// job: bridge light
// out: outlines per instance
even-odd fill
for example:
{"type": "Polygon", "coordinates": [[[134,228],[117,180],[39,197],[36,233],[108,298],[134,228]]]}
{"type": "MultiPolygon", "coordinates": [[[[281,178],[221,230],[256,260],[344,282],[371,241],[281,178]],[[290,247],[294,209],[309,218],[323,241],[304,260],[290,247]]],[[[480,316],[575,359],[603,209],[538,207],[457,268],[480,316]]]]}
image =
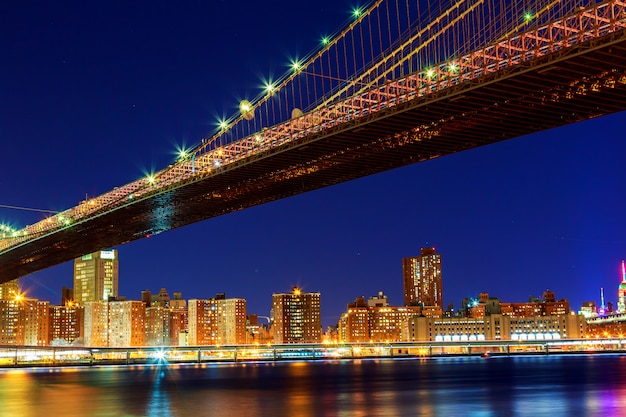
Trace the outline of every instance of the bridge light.
{"type": "Polygon", "coordinates": [[[291,64],[291,68],[296,72],[302,69],[303,67],[301,63],[296,60],[293,60],[291,64]]]}
{"type": "Polygon", "coordinates": [[[526,12],[524,15],[524,21],[526,22],[530,22],[533,18],[533,14],[529,12],[526,12]]]}
{"type": "Polygon", "coordinates": [[[154,176],[155,175],[148,175],[147,178],[148,183],[152,185],[155,183],[156,179],[154,176]]]}
{"type": "Polygon", "coordinates": [[[454,63],[450,63],[448,67],[450,72],[455,73],[459,70],[459,65],[454,63]]]}
{"type": "Polygon", "coordinates": [[[428,69],[426,72],[426,74],[427,78],[428,78],[432,79],[435,75],[435,71],[432,69],[428,69]]]}
{"type": "Polygon", "coordinates": [[[222,163],[218,160],[215,160],[213,163],[216,168],[220,166],[221,164],[222,163]]]}
{"type": "Polygon", "coordinates": [[[330,38],[326,36],[324,36],[321,40],[322,45],[324,45],[324,46],[329,44],[330,42],[330,38]]]}
{"type": "Polygon", "coordinates": [[[180,148],[179,150],[178,148],[178,158],[179,160],[183,160],[187,158],[189,155],[189,154],[188,150],[184,148],[180,148]]]}
{"type": "Polygon", "coordinates": [[[221,120],[220,119],[219,124],[220,129],[225,130],[228,128],[228,124],[225,120],[221,120]]]}
{"type": "Polygon", "coordinates": [[[354,10],[353,8],[352,14],[354,18],[358,18],[362,16],[363,12],[361,8],[355,8],[354,10]]]}
{"type": "Polygon", "coordinates": [[[247,100],[242,100],[239,105],[239,109],[241,114],[246,120],[250,120],[254,119],[254,110],[253,106],[251,102],[247,100]]]}
{"type": "Polygon", "coordinates": [[[276,87],[274,85],[272,82],[267,82],[264,87],[265,91],[269,94],[273,93],[274,92],[276,87]]]}

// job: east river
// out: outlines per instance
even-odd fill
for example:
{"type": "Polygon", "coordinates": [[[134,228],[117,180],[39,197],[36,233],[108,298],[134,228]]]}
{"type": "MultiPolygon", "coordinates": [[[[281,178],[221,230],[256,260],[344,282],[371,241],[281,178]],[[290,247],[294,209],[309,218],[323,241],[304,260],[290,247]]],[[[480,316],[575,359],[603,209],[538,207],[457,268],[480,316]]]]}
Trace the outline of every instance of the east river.
{"type": "Polygon", "coordinates": [[[155,365],[10,369],[0,370],[0,416],[23,417],[82,416],[115,417],[128,416],[246,416],[298,417],[313,416],[476,416],[626,416],[626,354],[576,354],[499,357],[483,358],[479,357],[263,362],[186,365],[155,365]]]}

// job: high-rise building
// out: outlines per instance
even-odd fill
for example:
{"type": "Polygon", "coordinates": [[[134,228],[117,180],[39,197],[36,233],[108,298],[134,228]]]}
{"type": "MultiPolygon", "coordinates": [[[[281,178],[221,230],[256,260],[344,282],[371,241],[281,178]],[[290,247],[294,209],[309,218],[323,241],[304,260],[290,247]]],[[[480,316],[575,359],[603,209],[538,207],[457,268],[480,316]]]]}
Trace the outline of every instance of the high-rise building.
{"type": "Polygon", "coordinates": [[[144,303],[140,301],[109,301],[109,347],[121,347],[146,346],[146,307],[144,303]]]}
{"type": "Polygon", "coordinates": [[[107,301],[110,297],[114,298],[118,296],[118,254],[117,250],[102,250],[75,259],[74,264],[74,300],[82,305],[88,302],[99,301],[107,301]]]}
{"type": "Polygon", "coordinates": [[[214,298],[203,300],[195,299],[189,300],[188,307],[188,341],[189,345],[219,345],[242,344],[246,344],[246,300],[239,298],[227,299],[223,293],[214,298]]]}
{"type": "Polygon", "coordinates": [[[621,270],[622,280],[618,288],[618,306],[617,310],[620,314],[626,312],[626,269],[625,262],[626,261],[622,260],[621,265],[621,270]]]}
{"type": "Polygon", "coordinates": [[[19,294],[19,290],[18,279],[16,279],[0,284],[0,300],[14,300],[17,295],[19,294]]]}
{"type": "Polygon", "coordinates": [[[49,309],[50,305],[49,301],[26,298],[21,303],[23,319],[22,322],[24,334],[24,340],[23,344],[29,346],[45,346],[49,345],[49,309]]]}
{"type": "Polygon", "coordinates": [[[421,316],[423,312],[421,306],[388,306],[387,297],[379,293],[379,297],[370,297],[366,303],[364,296],[359,297],[352,303],[348,304],[346,312],[341,315],[338,327],[338,341],[343,342],[396,342],[402,340],[401,332],[406,321],[413,316],[421,316]],[[373,302],[384,298],[385,303],[373,302]]]}
{"type": "Polygon", "coordinates": [[[49,302],[26,298],[20,296],[10,300],[0,300],[0,345],[16,345],[45,346],[49,344],[49,321],[48,316],[49,302]]]}
{"type": "Polygon", "coordinates": [[[320,293],[303,293],[300,288],[295,287],[292,293],[273,294],[274,342],[278,344],[287,343],[321,343],[320,293]]]}
{"type": "Polygon", "coordinates": [[[435,252],[435,248],[422,248],[420,252],[420,256],[415,257],[403,258],[403,265],[404,299],[404,306],[414,306],[437,307],[443,309],[442,277],[441,260],[441,255],[435,252]]]}
{"type": "Polygon", "coordinates": [[[0,299],[0,345],[24,345],[24,329],[21,302],[17,300],[0,299]]]}
{"type": "Polygon", "coordinates": [[[84,303],[84,345],[91,347],[109,347],[109,328],[108,301],[94,301],[84,303]]]}
{"type": "Polygon", "coordinates": [[[51,306],[49,316],[50,323],[49,327],[50,335],[49,339],[51,343],[60,344],[72,344],[83,335],[83,322],[84,308],[76,303],[68,302],[64,305],[60,306],[51,306]]]}

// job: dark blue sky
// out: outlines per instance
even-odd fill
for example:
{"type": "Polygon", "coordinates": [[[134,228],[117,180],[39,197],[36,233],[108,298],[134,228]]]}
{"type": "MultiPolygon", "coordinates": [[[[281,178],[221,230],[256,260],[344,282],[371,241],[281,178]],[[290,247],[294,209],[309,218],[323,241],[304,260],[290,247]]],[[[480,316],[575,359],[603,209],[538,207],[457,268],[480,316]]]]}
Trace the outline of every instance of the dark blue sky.
{"type": "MultiPolygon", "coordinates": [[[[549,288],[560,298],[568,298],[576,310],[584,300],[599,300],[599,287],[605,287],[607,299],[615,302],[620,260],[626,257],[625,112],[391,171],[231,214],[120,247],[120,294],[137,299],[143,289],[182,291],[185,298],[208,298],[219,292],[248,299],[248,312],[268,315],[273,292],[288,292],[294,284],[322,294],[322,316],[324,325],[334,324],[348,302],[361,295],[372,296],[382,289],[395,305],[402,302],[401,258],[419,254],[420,247],[435,246],[442,255],[445,303],[453,302],[458,308],[461,299],[485,291],[506,301],[522,301],[549,288]]],[[[349,19],[352,2],[324,0],[300,2],[278,0],[259,2],[199,1],[16,2],[3,6],[0,16],[0,142],[1,146],[0,204],[60,210],[143,176],[144,171],[163,168],[174,159],[175,146],[195,144],[214,130],[218,117],[234,115],[240,99],[258,95],[262,78],[287,71],[290,58],[311,52],[324,34],[332,33],[349,19]]],[[[59,303],[61,286],[73,286],[71,262],[23,278],[23,286],[33,296],[59,303]]],[[[0,208],[0,220],[21,227],[42,218],[41,214],[0,208]]]]}

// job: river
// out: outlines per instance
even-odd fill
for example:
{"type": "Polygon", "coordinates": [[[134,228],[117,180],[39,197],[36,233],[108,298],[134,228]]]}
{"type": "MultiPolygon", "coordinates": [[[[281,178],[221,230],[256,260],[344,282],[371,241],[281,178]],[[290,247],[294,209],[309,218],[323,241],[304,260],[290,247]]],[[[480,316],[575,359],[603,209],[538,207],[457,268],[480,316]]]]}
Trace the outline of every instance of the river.
{"type": "Polygon", "coordinates": [[[626,416],[626,355],[611,354],[581,355],[400,359],[231,363],[226,364],[170,365],[5,369],[0,371],[0,416],[22,417],[61,416],[135,417],[235,416],[301,417],[316,416],[368,417],[373,416],[551,416],[626,416]]]}

